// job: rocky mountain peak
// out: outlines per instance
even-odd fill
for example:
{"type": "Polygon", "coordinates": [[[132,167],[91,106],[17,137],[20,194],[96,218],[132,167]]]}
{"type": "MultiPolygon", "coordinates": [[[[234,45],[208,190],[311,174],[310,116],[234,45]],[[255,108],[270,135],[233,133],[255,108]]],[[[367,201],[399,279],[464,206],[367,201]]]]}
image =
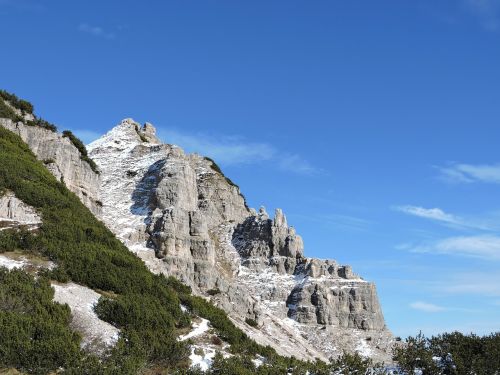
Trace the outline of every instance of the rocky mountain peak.
{"type": "Polygon", "coordinates": [[[156,128],[150,123],[146,123],[142,125],[131,118],[126,118],[99,139],[91,143],[88,147],[91,150],[104,146],[113,147],[122,150],[134,148],[138,145],[158,145],[162,143],[156,136],[156,128]]]}
{"type": "MultiPolygon", "coordinates": [[[[142,126],[131,119],[125,119],[102,137],[88,146],[90,155],[102,171],[100,192],[103,204],[102,220],[127,246],[141,258],[152,271],[176,277],[193,288],[195,293],[208,298],[225,310],[237,325],[258,342],[275,347],[279,353],[307,359],[336,357],[344,350],[351,351],[366,343],[365,338],[370,337],[370,343],[390,342],[391,334],[386,329],[376,294],[375,286],[354,274],[349,266],[342,266],[333,261],[324,261],[305,257],[303,240],[289,224],[282,210],[277,208],[272,220],[263,206],[258,210],[248,209],[238,187],[222,174],[213,160],[194,154],[186,154],[177,146],[160,143],[153,126],[147,123],[142,126]],[[261,328],[257,329],[248,326],[246,319],[255,320],[261,328]]],[[[370,356],[387,360],[388,352],[380,344],[371,346],[370,356]]]]}

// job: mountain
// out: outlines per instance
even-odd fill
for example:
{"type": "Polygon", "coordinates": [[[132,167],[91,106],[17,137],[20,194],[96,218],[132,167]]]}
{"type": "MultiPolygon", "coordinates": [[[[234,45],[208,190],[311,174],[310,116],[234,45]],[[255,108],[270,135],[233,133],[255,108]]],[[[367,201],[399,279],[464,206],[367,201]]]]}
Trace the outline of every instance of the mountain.
{"type": "Polygon", "coordinates": [[[162,143],[155,135],[155,128],[150,124],[141,125],[130,119],[125,119],[105,135],[88,146],[89,154],[98,166],[101,173],[98,194],[103,204],[101,218],[111,231],[145,262],[152,271],[174,276],[192,287],[194,292],[208,298],[227,312],[237,326],[261,344],[273,346],[279,353],[305,359],[338,357],[344,349],[350,352],[356,351],[379,360],[391,360],[386,351],[391,345],[392,338],[385,325],[374,284],[366,281],[353,273],[350,266],[342,266],[333,261],[327,261],[305,257],[303,242],[293,227],[288,226],[286,216],[278,208],[272,220],[262,206],[258,211],[248,208],[239,187],[223,175],[214,161],[195,154],[186,154],[180,147],[162,143]],[[248,325],[245,320],[256,321],[256,326],[248,325]]]}
{"type": "Polygon", "coordinates": [[[248,207],[239,187],[223,174],[213,160],[194,154],[185,154],[178,146],[161,143],[151,123],[142,126],[130,119],[125,120],[87,148],[70,132],[57,133],[55,126],[34,116],[32,105],[2,91],[0,97],[0,263],[11,271],[0,271],[0,366],[17,368],[29,373],[45,373],[60,367],[72,373],[136,373],[145,369],[161,371],[185,368],[197,362],[203,369],[216,362],[218,368],[234,368],[226,373],[287,373],[289,368],[298,373],[328,373],[323,362],[306,363],[302,361],[338,357],[345,351],[389,362],[393,339],[385,324],[373,284],[354,274],[349,266],[305,257],[303,243],[279,209],[272,220],[264,209],[255,210],[248,207]],[[23,336],[7,327],[26,326],[23,336]]]}

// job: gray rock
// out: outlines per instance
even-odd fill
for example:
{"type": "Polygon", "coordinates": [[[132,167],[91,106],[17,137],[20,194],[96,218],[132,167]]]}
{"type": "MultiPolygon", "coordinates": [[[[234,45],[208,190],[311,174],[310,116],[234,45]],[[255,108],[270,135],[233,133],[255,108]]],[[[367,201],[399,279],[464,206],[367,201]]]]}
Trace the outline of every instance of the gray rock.
{"type": "Polygon", "coordinates": [[[71,191],[77,195],[80,199],[94,214],[99,215],[101,211],[100,199],[98,193],[100,185],[98,174],[94,172],[87,162],[83,161],[79,151],[71,142],[68,138],[64,137],[60,134],[37,126],[27,126],[21,122],[15,123],[8,119],[0,119],[0,125],[13,132],[19,135],[30,148],[37,158],[43,162],[48,170],[60,181],[64,183],[71,191]]]}
{"type": "Polygon", "coordinates": [[[222,175],[212,161],[195,154],[188,155],[176,146],[161,143],[153,137],[155,132],[151,123],[142,127],[130,119],[126,119],[100,139],[89,145],[90,154],[103,172],[100,191],[104,205],[101,217],[111,230],[133,251],[141,257],[152,271],[175,276],[191,286],[195,293],[207,297],[226,311],[236,324],[260,343],[273,345],[281,354],[292,355],[305,359],[324,358],[341,355],[343,349],[353,351],[365,344],[371,348],[371,357],[390,361],[389,346],[380,345],[380,340],[390,341],[392,336],[386,328],[374,285],[354,274],[349,266],[338,265],[335,261],[305,258],[303,240],[288,223],[285,214],[278,208],[272,220],[263,206],[258,212],[247,207],[238,187],[222,175]],[[245,318],[255,319],[259,324],[259,329],[246,325],[245,318]],[[361,341],[368,336],[381,337],[377,344],[361,341]],[[207,290],[218,288],[221,293],[208,297],[207,290]]]}
{"type": "Polygon", "coordinates": [[[0,196],[0,228],[5,227],[12,227],[24,225],[37,226],[42,222],[41,218],[34,208],[26,204],[16,197],[13,192],[8,191],[0,196]]]}

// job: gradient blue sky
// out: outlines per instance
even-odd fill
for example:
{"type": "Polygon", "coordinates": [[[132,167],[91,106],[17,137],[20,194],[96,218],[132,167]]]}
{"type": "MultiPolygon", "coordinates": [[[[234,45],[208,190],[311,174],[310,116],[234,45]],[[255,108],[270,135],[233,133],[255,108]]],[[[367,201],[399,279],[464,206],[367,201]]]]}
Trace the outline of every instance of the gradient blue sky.
{"type": "Polygon", "coordinates": [[[288,1],[70,1],[0,0],[0,24],[2,49],[0,86],[34,103],[38,114],[62,128],[73,130],[88,142],[127,117],[155,123],[163,140],[217,159],[227,174],[241,186],[251,206],[283,207],[289,221],[303,235],[308,256],[331,258],[353,265],[355,271],[376,283],[389,329],[399,336],[455,330],[484,334],[500,328],[500,0],[288,1]]]}

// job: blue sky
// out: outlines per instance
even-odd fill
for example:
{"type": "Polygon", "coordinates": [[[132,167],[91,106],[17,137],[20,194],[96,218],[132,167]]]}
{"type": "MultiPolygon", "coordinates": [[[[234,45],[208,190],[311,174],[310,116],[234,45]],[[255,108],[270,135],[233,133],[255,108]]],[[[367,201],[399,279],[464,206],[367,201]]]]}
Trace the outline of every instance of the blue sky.
{"type": "Polygon", "coordinates": [[[163,140],[217,159],[228,176],[240,185],[251,206],[282,207],[305,241],[306,254],[352,264],[356,272],[376,283],[389,329],[400,336],[456,330],[483,334],[500,330],[500,55],[500,0],[330,1],[60,1],[0,0],[0,27],[2,34],[1,87],[33,102],[39,115],[65,129],[72,129],[87,142],[127,117],[155,123],[163,140]]]}

